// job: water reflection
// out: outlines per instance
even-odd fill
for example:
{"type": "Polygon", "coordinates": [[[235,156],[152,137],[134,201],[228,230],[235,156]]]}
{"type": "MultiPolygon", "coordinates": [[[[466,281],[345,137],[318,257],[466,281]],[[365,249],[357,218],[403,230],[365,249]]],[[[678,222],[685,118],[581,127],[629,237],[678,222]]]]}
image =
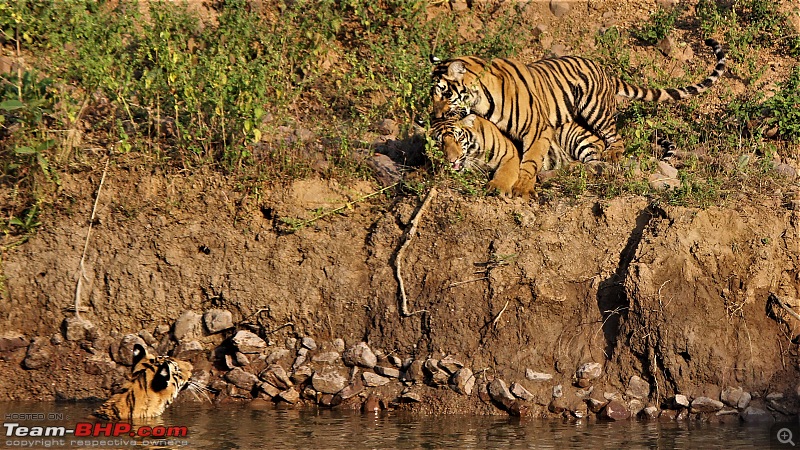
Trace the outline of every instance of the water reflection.
{"type": "MultiPolygon", "coordinates": [[[[299,410],[268,407],[259,410],[246,405],[213,406],[206,404],[183,403],[172,407],[160,418],[146,423],[151,426],[187,426],[189,433],[185,448],[200,449],[304,449],[308,448],[345,449],[376,449],[399,448],[430,449],[454,448],[461,449],[509,448],[532,449],[597,448],[615,449],[620,448],[769,448],[769,427],[748,427],[737,424],[725,425],[696,422],[576,422],[521,420],[504,417],[456,416],[424,416],[406,413],[385,413],[377,415],[363,415],[357,412],[332,410],[299,410]]],[[[51,420],[13,420],[24,426],[64,426],[69,429],[79,422],[88,420],[95,405],[52,403],[0,403],[0,411],[8,424],[12,414],[30,413],[55,414],[51,420]]],[[[12,447],[6,435],[5,447],[12,447]]],[[[159,448],[181,448],[176,445],[159,448]]]]}

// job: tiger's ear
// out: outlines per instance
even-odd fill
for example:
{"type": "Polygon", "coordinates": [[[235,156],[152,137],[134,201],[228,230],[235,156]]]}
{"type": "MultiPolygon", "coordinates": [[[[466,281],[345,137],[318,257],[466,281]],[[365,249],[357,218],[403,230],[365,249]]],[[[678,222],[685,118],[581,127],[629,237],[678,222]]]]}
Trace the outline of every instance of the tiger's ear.
{"type": "Polygon", "coordinates": [[[146,356],[147,352],[145,348],[140,344],[134,344],[132,356],[133,360],[132,367],[135,368],[138,363],[146,356]]]}
{"type": "Polygon", "coordinates": [[[164,362],[157,370],[151,383],[151,387],[152,387],[154,391],[160,391],[167,388],[169,384],[170,378],[170,366],[168,362],[164,362]]]}
{"type": "Polygon", "coordinates": [[[469,128],[473,127],[477,116],[474,114],[470,114],[462,118],[460,122],[465,126],[469,128]]]}
{"type": "Polygon", "coordinates": [[[462,81],[463,77],[466,72],[466,67],[462,61],[453,61],[448,67],[448,78],[453,81],[460,82],[462,81]]]}
{"type": "Polygon", "coordinates": [[[442,60],[432,54],[429,55],[429,60],[430,64],[437,64],[441,62],[442,62],[442,60]]]}

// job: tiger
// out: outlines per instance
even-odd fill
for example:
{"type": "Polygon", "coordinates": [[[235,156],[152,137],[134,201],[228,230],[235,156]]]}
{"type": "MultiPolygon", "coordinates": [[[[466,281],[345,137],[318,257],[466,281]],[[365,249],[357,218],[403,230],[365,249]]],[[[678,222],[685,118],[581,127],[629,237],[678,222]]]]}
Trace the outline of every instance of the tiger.
{"type": "MultiPolygon", "coordinates": [[[[536,175],[543,167],[557,130],[568,123],[575,122],[586,131],[577,134],[585,137],[584,142],[594,145],[602,141],[603,160],[614,161],[620,157],[624,147],[617,133],[615,120],[616,104],[618,98],[660,102],[684,99],[704,92],[714,85],[725,71],[726,57],[721,45],[713,39],[706,39],[705,44],[711,47],[717,60],[714,70],[701,82],[681,88],[655,89],[638,87],[605,73],[596,62],[582,57],[570,56],[546,59],[527,65],[512,59],[494,59],[490,61],[471,56],[460,57],[436,62],[432,72],[433,121],[447,116],[462,117],[474,112],[497,125],[500,131],[522,145],[519,176],[512,188],[513,194],[527,197],[533,192],[536,175]],[[590,135],[595,135],[598,139],[593,143],[590,135]]],[[[577,127],[565,129],[575,131],[577,127]]]]}
{"type": "MultiPolygon", "coordinates": [[[[462,118],[446,117],[432,121],[430,135],[440,146],[452,169],[458,172],[473,168],[481,171],[494,172],[487,188],[510,195],[519,175],[519,153],[515,144],[499,130],[495,124],[486,119],[475,114],[470,114],[462,118]]],[[[601,153],[606,145],[602,140],[575,122],[570,122],[556,129],[554,136],[540,170],[550,170],[564,167],[575,162],[589,163],[603,160],[601,153]]],[[[662,160],[673,155],[674,144],[663,138],[658,140],[658,144],[665,150],[662,160]]]]}
{"type": "Polygon", "coordinates": [[[133,365],[129,380],[123,387],[121,392],[113,395],[96,410],[93,415],[102,419],[112,421],[130,421],[137,419],[156,417],[162,414],[167,407],[173,402],[181,390],[194,384],[190,380],[193,367],[191,363],[163,356],[151,356],[142,345],[136,344],[133,349],[133,365]]]}

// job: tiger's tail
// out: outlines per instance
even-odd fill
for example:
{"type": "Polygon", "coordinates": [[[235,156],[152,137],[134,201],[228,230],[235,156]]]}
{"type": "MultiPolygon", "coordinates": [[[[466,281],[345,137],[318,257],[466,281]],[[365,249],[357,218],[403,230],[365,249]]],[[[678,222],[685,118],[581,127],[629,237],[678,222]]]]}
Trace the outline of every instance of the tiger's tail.
{"type": "Polygon", "coordinates": [[[651,89],[638,87],[627,83],[616,78],[616,95],[622,97],[637,100],[660,102],[679,100],[700,94],[713,86],[725,71],[726,65],[726,55],[720,44],[715,39],[706,39],[704,44],[711,47],[717,59],[716,65],[713,71],[701,82],[681,88],[657,89],[651,89]]]}

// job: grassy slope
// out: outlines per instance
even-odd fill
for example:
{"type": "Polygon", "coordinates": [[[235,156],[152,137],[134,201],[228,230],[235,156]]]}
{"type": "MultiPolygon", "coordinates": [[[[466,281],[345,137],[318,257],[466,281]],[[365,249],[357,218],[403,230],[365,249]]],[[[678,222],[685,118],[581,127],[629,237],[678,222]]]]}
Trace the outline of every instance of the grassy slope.
{"type": "MultiPolygon", "coordinates": [[[[706,54],[669,72],[663,69],[667,60],[651,46],[666,35],[693,44],[710,35],[724,42],[731,54],[730,75],[708,95],[678,105],[629,105],[621,111],[621,129],[631,158],[618,173],[593,176],[580,167],[562,173],[541,187],[542,199],[588,195],[615,196],[631,192],[674,203],[702,206],[740,195],[786,193],[793,185],[774,168],[781,160],[797,167],[800,105],[800,39],[785,18],[794,11],[778,8],[769,0],[744,0],[725,3],[703,0],[677,10],[658,10],[634,23],[605,24],[599,31],[592,20],[577,20],[564,28],[552,27],[543,36],[536,30],[538,1],[504,8],[482,3],[455,13],[446,4],[412,0],[255,2],[236,0],[215,2],[212,10],[173,3],[37,0],[0,4],[4,71],[0,88],[0,226],[6,247],[37,228],[40,209],[62,202],[58,195],[58,172],[90,170],[108,157],[156,166],[164,170],[218,169],[237,178],[243,190],[314,174],[342,178],[370,178],[365,162],[379,133],[375,125],[388,118],[400,125],[395,139],[412,135],[414,120],[427,118],[429,65],[426,58],[433,50],[441,57],[469,54],[538,58],[548,50],[540,44],[548,37],[569,44],[574,52],[595,58],[627,80],[659,87],[687,84],[703,77],[711,65],[706,54]],[[655,131],[668,134],[684,152],[678,164],[681,187],[666,193],[653,192],[646,178],[655,168],[649,137],[655,131]],[[759,63],[764,57],[782,67],[781,79],[770,78],[770,67],[759,63]],[[778,140],[766,140],[764,134],[776,135],[778,140]]],[[[435,162],[422,179],[445,179],[472,195],[484,195],[479,177],[452,176],[440,166],[430,142],[425,150],[435,162]]]]}

